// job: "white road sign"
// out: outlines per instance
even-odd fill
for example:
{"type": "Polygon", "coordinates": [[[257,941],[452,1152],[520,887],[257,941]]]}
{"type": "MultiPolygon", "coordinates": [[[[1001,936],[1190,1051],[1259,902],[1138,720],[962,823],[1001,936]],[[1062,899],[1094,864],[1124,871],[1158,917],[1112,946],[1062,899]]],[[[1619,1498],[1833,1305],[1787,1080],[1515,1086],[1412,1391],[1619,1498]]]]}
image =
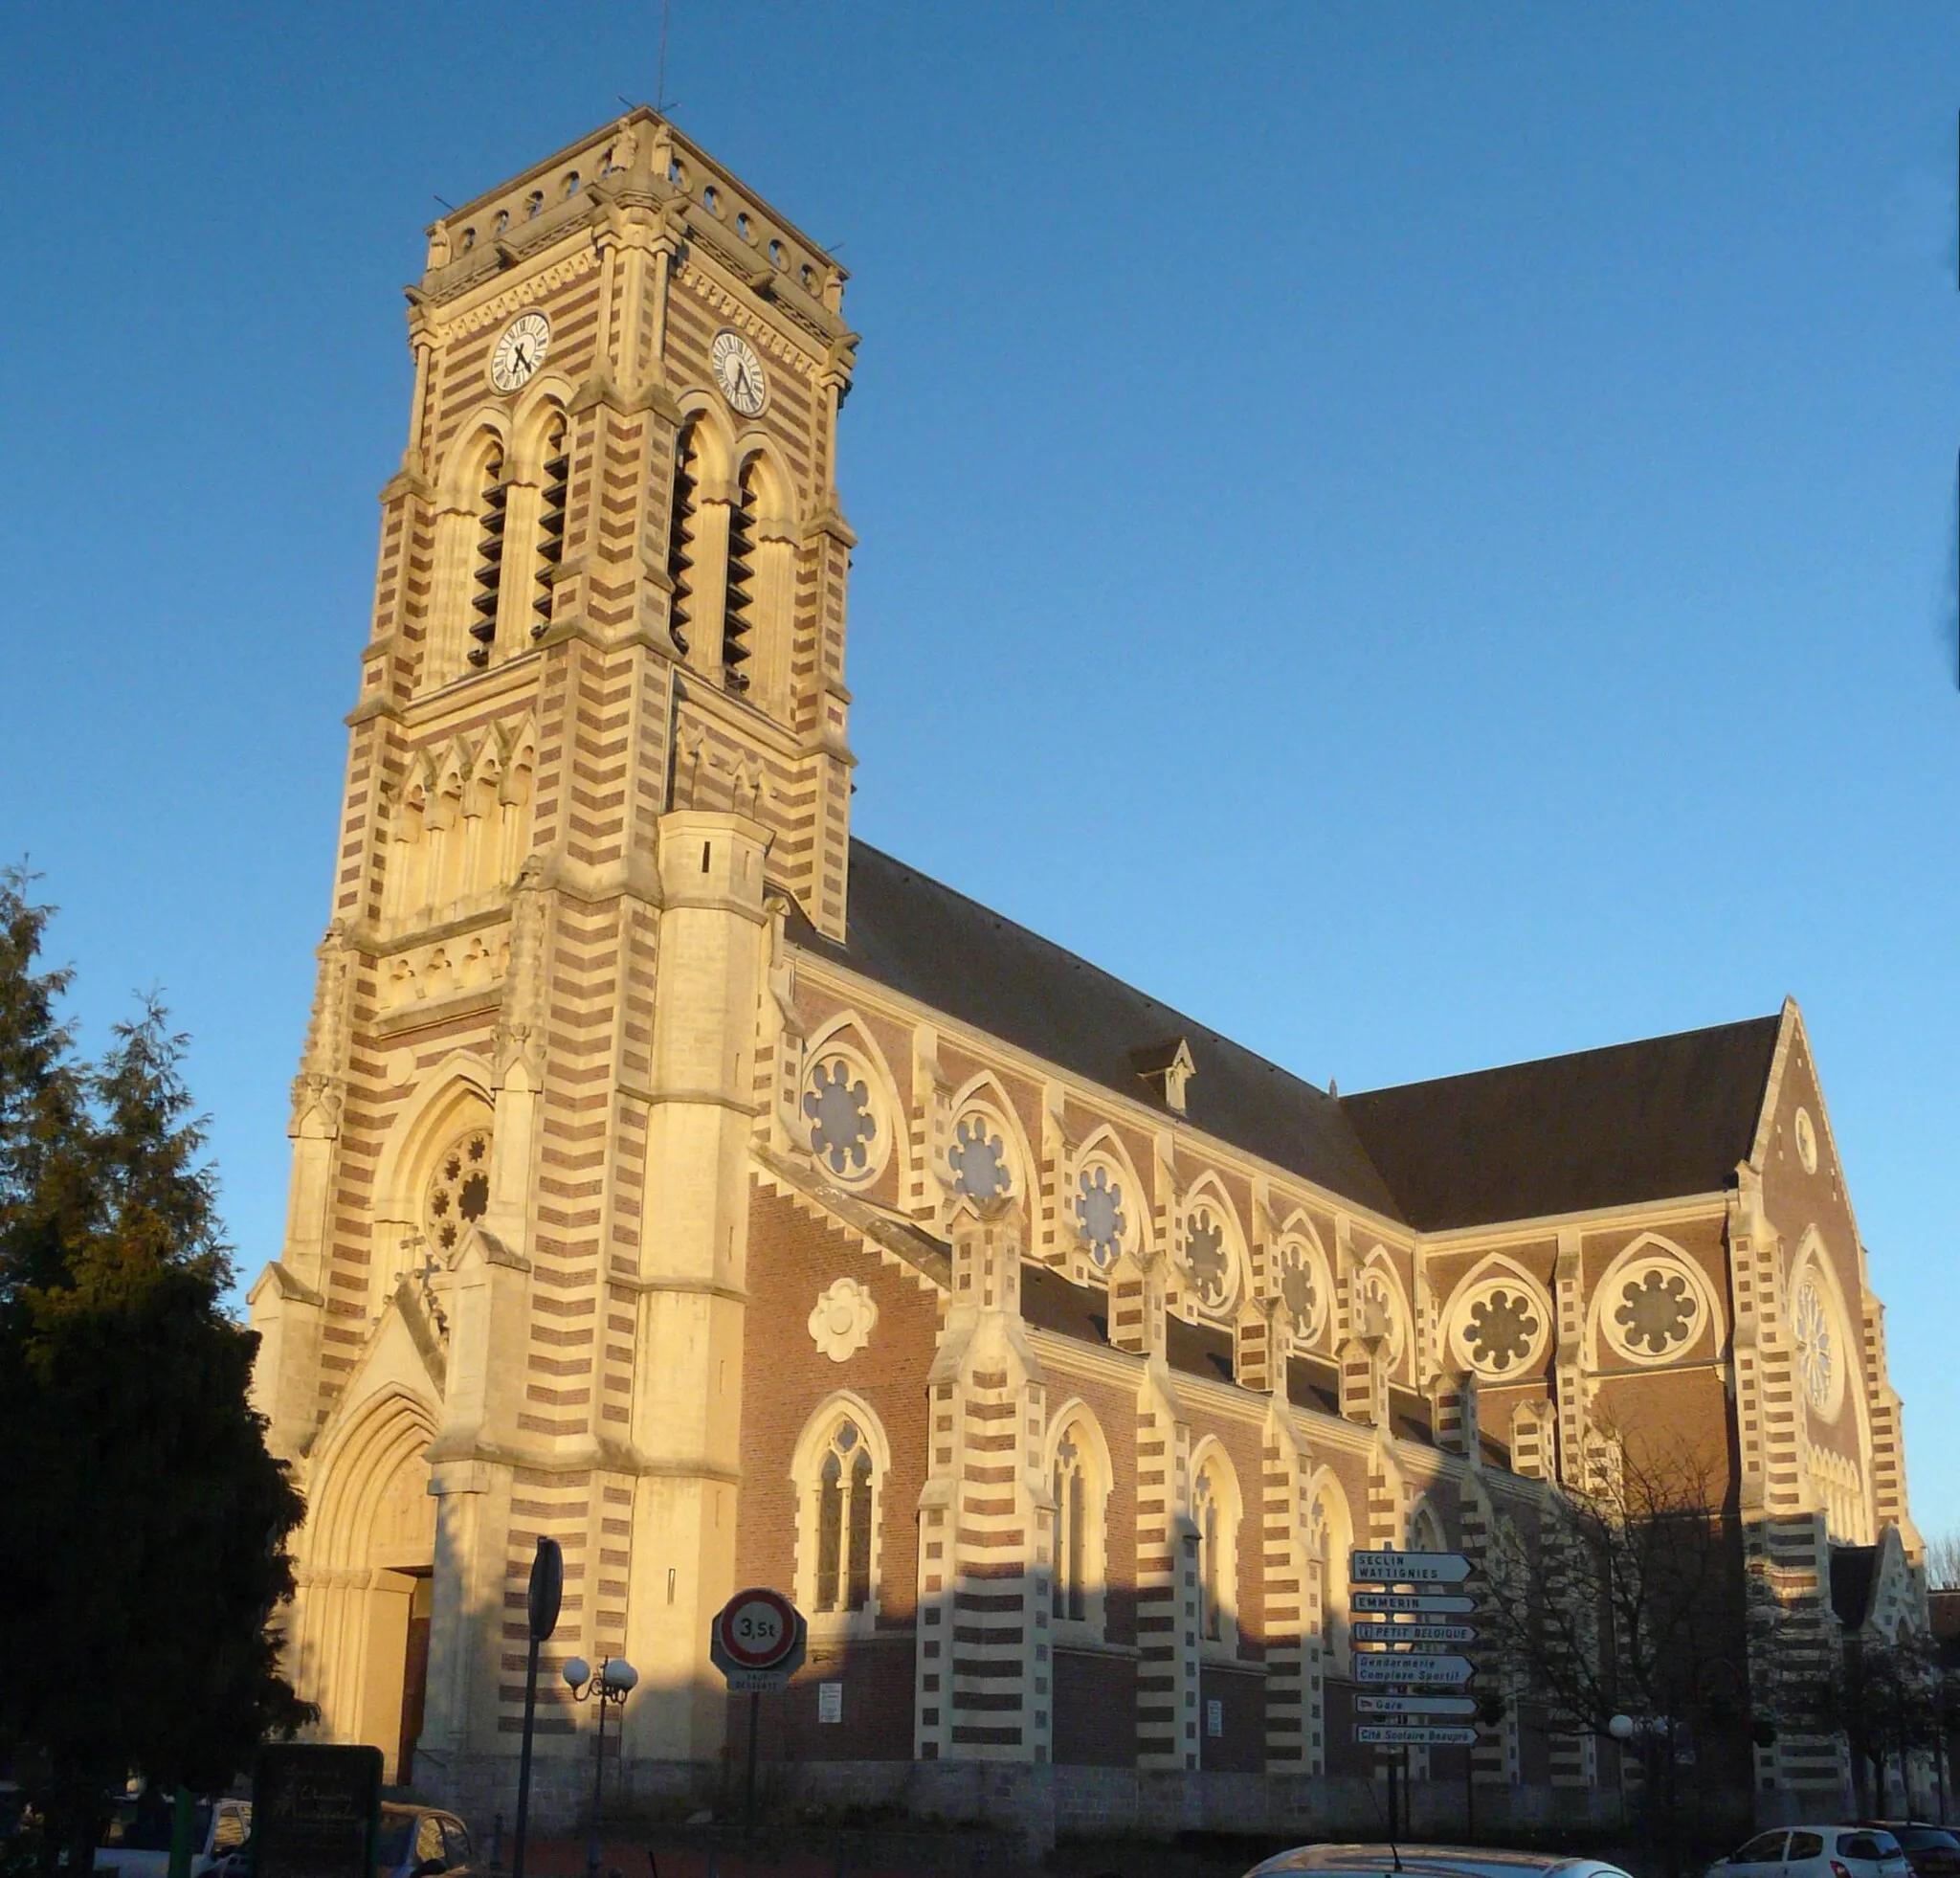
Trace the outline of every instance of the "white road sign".
{"type": "Polygon", "coordinates": [[[1470,1716],[1475,1714],[1478,1705],[1476,1699],[1468,1696],[1380,1694],[1358,1693],[1352,1698],[1355,1713],[1367,1715],[1387,1715],[1470,1716]]]}
{"type": "Polygon", "coordinates": [[[1353,1730],[1354,1740],[1361,1745],[1417,1745],[1474,1746],[1478,1737],[1475,1728],[1441,1725],[1357,1725],[1353,1730]]]}
{"type": "Polygon", "coordinates": [[[1363,1621],[1353,1623],[1351,1630],[1353,1641],[1360,1643],[1422,1644],[1461,1644],[1477,1642],[1479,1632],[1470,1624],[1444,1622],[1420,1622],[1399,1623],[1387,1621],[1371,1622],[1363,1621]]]}
{"type": "Polygon", "coordinates": [[[1473,1571],[1469,1561],[1459,1554],[1355,1549],[1350,1555],[1349,1578],[1354,1581],[1394,1584],[1456,1584],[1466,1580],[1473,1571]]]}
{"type": "Polygon", "coordinates": [[[1399,1686],[1458,1685],[1469,1682],[1476,1673],[1475,1665],[1462,1655],[1376,1652],[1356,1654],[1352,1659],[1353,1678],[1358,1683],[1399,1686]]]}
{"type": "Polygon", "coordinates": [[[1470,1616],[1477,1610],[1477,1599],[1465,1595],[1356,1590],[1349,1595],[1350,1609],[1357,1614],[1409,1614],[1432,1616],[1470,1616]]]}

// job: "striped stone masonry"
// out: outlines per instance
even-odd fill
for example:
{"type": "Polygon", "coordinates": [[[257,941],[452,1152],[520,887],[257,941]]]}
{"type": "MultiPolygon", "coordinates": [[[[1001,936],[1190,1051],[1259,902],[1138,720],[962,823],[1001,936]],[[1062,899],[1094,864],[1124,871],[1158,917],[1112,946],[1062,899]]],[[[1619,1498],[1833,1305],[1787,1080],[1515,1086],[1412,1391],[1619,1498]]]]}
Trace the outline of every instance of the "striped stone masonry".
{"type": "Polygon", "coordinates": [[[931,1464],[923,1496],[914,1738],[919,1758],[1046,1763],[1051,1751],[1053,1666],[1049,1634],[1054,1507],[1041,1461],[1046,1411],[1044,1377],[1026,1342],[1018,1309],[1024,1221],[1017,1203],[959,1198],[950,1206],[951,1298],[928,1381],[935,1430],[931,1464]]]}

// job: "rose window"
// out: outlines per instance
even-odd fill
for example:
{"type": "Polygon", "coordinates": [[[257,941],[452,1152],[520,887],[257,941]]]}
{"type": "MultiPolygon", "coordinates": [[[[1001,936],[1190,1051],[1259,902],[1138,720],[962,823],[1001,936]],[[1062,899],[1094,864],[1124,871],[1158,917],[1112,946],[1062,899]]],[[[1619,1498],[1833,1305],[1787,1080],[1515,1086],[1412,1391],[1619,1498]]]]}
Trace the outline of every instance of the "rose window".
{"type": "Polygon", "coordinates": [[[1185,1261],[1192,1277],[1193,1288],[1202,1303],[1215,1309],[1225,1303],[1231,1287],[1231,1262],[1225,1224],[1211,1205],[1199,1204],[1190,1214],[1185,1243],[1185,1261]]]}
{"type": "Polygon", "coordinates": [[[1080,1173],[1075,1207],[1079,1231],[1095,1264],[1100,1268],[1108,1268],[1124,1249],[1128,1229],[1123,1187],[1107,1167],[1099,1163],[1080,1173]]]}
{"type": "Polygon", "coordinates": [[[487,1210],[489,1195],[490,1132],[479,1128],[461,1136],[439,1157],[425,1197],[425,1227],[432,1244],[446,1252],[455,1247],[465,1226],[480,1218],[487,1210]]]}
{"type": "Polygon", "coordinates": [[[1700,1314],[1700,1302],[1685,1272],[1657,1265],[1629,1278],[1621,1287],[1621,1300],[1614,1314],[1620,1340],[1632,1353],[1658,1357],[1685,1345],[1692,1338],[1700,1314]]]}
{"type": "Polygon", "coordinates": [[[859,1181],[877,1171],[872,1156],[879,1132],[868,1078],[848,1059],[834,1056],[817,1063],[802,1100],[802,1111],[811,1124],[811,1148],[835,1175],[859,1181]]]}
{"type": "Polygon", "coordinates": [[[983,1112],[963,1117],[956,1126],[954,1143],[947,1154],[953,1172],[955,1191],[984,1202],[1006,1196],[1013,1190],[1004,1139],[983,1112]]]}
{"type": "Polygon", "coordinates": [[[1812,1405],[1822,1413],[1830,1407],[1834,1375],[1834,1349],[1829,1308],[1815,1281],[1807,1279],[1797,1293],[1793,1314],[1793,1332],[1799,1375],[1812,1405]]]}
{"type": "Polygon", "coordinates": [[[1499,1375],[1526,1363],[1539,1338],[1543,1317],[1528,1295],[1517,1290],[1495,1288],[1470,1307],[1463,1336],[1477,1368],[1499,1375]]]}
{"type": "Polygon", "coordinates": [[[1318,1330],[1322,1304],[1321,1287],[1309,1249],[1298,1241],[1282,1244],[1277,1257],[1277,1285],[1281,1301],[1292,1318],[1296,1332],[1304,1337],[1312,1337],[1318,1330]]]}

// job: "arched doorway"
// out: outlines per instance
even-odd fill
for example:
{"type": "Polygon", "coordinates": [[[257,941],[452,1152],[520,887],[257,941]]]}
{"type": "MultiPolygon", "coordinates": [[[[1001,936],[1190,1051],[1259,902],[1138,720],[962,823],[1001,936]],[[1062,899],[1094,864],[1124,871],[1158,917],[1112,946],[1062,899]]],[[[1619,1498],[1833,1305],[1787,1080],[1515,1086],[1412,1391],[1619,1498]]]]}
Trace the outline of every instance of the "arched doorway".
{"type": "Polygon", "coordinates": [[[310,1698],[321,1705],[323,1732],[334,1741],[370,1744],[383,1750],[390,1781],[409,1780],[426,1689],[436,1509],[430,1494],[426,1451],[434,1430],[430,1411],[405,1392],[390,1389],[358,1413],[323,1459],[306,1554],[312,1581],[304,1625],[310,1698]]]}

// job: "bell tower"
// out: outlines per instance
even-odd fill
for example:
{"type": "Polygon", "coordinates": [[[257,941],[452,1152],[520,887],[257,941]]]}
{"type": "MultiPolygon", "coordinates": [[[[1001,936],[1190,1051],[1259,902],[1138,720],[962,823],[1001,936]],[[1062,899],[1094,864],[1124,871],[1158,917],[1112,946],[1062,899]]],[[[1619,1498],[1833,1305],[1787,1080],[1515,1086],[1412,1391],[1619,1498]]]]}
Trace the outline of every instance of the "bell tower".
{"type": "MultiPolygon", "coordinates": [[[[568,1565],[558,1654],[628,1655],[641,1672],[623,1749],[637,1763],[698,1763],[721,1752],[723,1697],[705,1664],[707,1619],[732,1589],[749,1143],[767,1125],[769,924],[792,902],[828,937],[844,936],[851,765],[843,662],[850,534],[835,488],[835,424],[855,363],[836,262],[657,114],[641,107],[434,224],[408,317],[414,369],[407,451],[385,490],[372,626],[361,655],[331,911],[293,1108],[294,1167],[286,1242],[253,1289],[259,1403],[309,1495],[287,1648],[328,1739],[373,1740],[412,1777],[463,1804],[505,1782],[521,1692],[504,1673],[536,1536],[559,1537],[568,1565]]],[[[540,1805],[587,1764],[553,1682],[540,1741],[540,1805]]]]}

